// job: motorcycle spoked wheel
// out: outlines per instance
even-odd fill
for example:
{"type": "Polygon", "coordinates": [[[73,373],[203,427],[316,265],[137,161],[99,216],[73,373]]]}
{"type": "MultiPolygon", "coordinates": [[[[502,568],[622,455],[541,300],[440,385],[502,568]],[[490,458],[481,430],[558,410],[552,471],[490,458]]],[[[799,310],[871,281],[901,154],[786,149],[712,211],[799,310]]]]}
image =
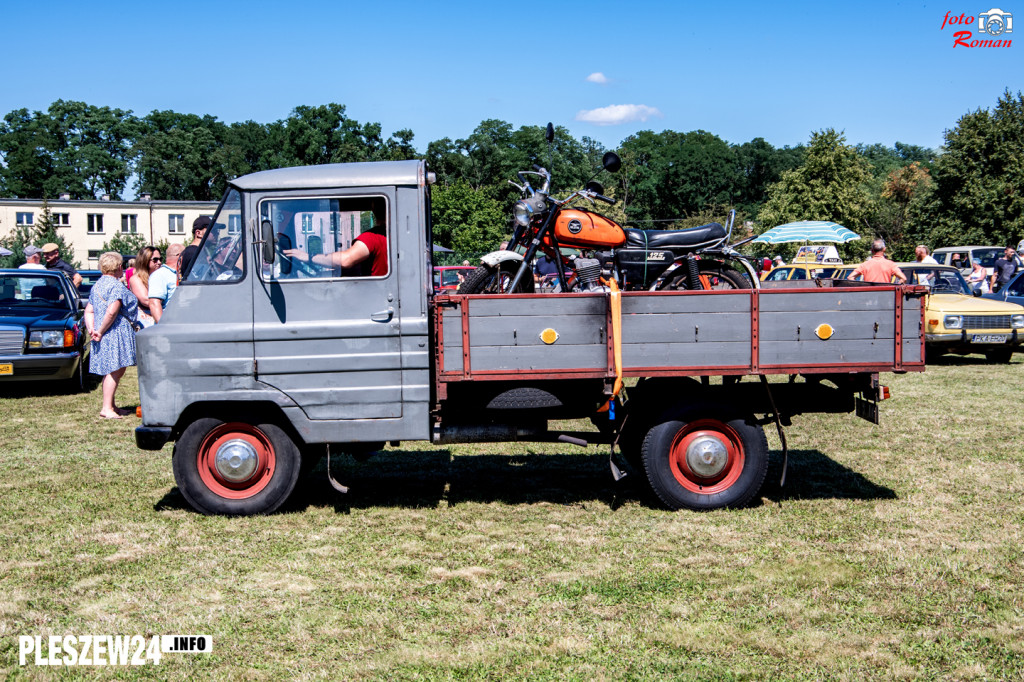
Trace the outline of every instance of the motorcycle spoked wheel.
{"type": "MultiPolygon", "coordinates": [[[[719,264],[712,265],[701,265],[698,270],[703,290],[725,290],[748,289],[752,288],[750,282],[741,274],[737,271],[719,264]]],[[[667,290],[689,290],[688,278],[684,268],[680,268],[681,272],[671,280],[663,289],[667,290]]]]}
{"type": "Polygon", "coordinates": [[[506,262],[501,264],[496,268],[486,265],[482,265],[468,275],[457,290],[458,294],[519,293],[535,293],[534,281],[532,272],[526,272],[513,292],[505,291],[521,265],[517,262],[506,262]]]}

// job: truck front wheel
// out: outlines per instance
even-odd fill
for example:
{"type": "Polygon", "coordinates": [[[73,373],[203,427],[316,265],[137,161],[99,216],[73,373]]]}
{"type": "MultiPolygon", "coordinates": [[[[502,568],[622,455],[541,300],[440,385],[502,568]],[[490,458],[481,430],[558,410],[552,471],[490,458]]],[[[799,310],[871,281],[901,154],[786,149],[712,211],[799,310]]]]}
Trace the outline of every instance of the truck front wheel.
{"type": "Polygon", "coordinates": [[[702,413],[693,412],[658,424],[651,428],[644,440],[641,454],[646,475],[655,494],[669,509],[709,510],[746,505],[760,489],[767,473],[768,457],[767,441],[762,428],[750,417],[722,418],[706,411],[702,413]]]}
{"type": "Polygon", "coordinates": [[[201,418],[190,424],[176,444],[173,457],[173,469],[177,485],[188,502],[203,514],[246,515],[271,513],[287,500],[294,489],[300,473],[301,457],[297,446],[280,427],[271,423],[252,424],[244,421],[224,421],[212,418],[201,418]]]}

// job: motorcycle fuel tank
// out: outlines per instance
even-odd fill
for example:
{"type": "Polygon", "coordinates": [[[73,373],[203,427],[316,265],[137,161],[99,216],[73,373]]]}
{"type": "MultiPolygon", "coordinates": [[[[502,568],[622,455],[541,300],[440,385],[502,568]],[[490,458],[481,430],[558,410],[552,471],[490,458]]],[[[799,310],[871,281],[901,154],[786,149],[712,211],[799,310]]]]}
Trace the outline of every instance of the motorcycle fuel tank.
{"type": "Polygon", "coordinates": [[[623,229],[615,222],[599,214],[577,209],[567,209],[560,212],[556,219],[554,232],[559,244],[566,247],[604,247],[611,248],[620,246],[626,242],[626,235],[623,229]]]}

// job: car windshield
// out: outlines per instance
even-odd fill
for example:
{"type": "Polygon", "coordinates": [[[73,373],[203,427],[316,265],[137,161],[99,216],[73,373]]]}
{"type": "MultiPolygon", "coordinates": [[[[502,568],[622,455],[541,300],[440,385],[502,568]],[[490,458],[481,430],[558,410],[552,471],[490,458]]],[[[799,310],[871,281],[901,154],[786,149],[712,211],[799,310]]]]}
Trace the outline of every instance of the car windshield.
{"type": "Polygon", "coordinates": [[[1004,255],[1005,249],[993,247],[991,248],[976,249],[972,250],[973,261],[980,262],[983,267],[988,268],[992,268],[996,260],[1004,255]]]}
{"type": "Polygon", "coordinates": [[[212,227],[207,231],[198,253],[185,279],[188,283],[206,281],[229,282],[241,279],[244,273],[245,244],[243,232],[240,193],[232,188],[227,194],[214,218],[212,227]]]}
{"type": "Polygon", "coordinates": [[[65,291],[58,277],[33,275],[30,270],[23,274],[5,274],[0,277],[0,307],[34,307],[60,309],[66,309],[70,306],[65,296],[65,291]]]}
{"type": "Polygon", "coordinates": [[[459,285],[464,278],[466,273],[465,270],[460,270],[450,269],[442,271],[442,277],[441,282],[442,286],[459,285]]]}
{"type": "Polygon", "coordinates": [[[955,268],[945,267],[941,268],[931,267],[911,267],[903,266],[901,268],[908,279],[908,284],[914,284],[927,286],[931,288],[932,293],[953,293],[967,295],[972,295],[972,290],[961,275],[955,268]]]}

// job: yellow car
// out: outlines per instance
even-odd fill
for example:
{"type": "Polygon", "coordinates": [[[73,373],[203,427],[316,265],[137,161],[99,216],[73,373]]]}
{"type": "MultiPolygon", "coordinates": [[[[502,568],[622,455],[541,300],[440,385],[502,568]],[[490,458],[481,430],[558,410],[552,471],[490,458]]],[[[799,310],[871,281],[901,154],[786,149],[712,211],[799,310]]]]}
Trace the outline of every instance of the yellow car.
{"type": "Polygon", "coordinates": [[[763,273],[761,277],[761,281],[807,280],[828,277],[835,268],[835,266],[824,266],[820,264],[809,265],[807,264],[793,264],[787,265],[779,266],[763,273]]]}
{"type": "Polygon", "coordinates": [[[1013,352],[1023,350],[1020,345],[1024,338],[1024,306],[974,296],[971,288],[957,269],[950,266],[923,265],[916,263],[898,263],[899,267],[908,278],[908,284],[926,285],[931,290],[925,301],[924,330],[927,354],[931,358],[947,353],[960,354],[983,353],[992,362],[1009,363],[1013,352]]]}

